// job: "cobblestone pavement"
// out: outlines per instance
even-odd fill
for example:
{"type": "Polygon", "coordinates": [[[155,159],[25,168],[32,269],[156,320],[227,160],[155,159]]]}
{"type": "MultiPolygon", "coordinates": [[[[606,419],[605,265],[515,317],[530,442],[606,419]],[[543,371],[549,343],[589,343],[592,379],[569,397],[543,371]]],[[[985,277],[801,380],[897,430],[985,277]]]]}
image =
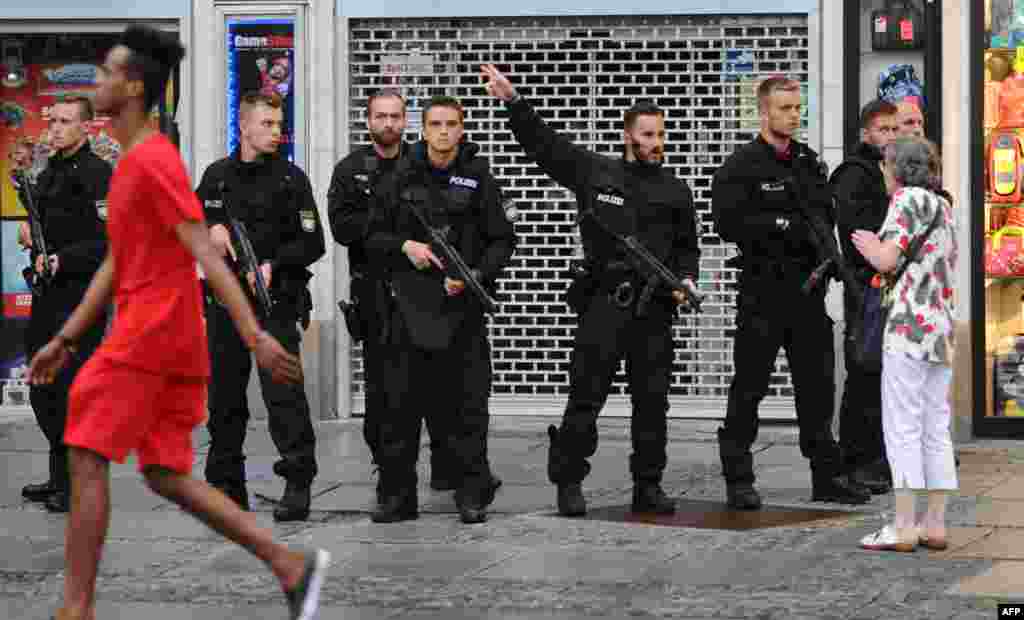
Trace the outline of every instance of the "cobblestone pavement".
{"type": "MultiPolygon", "coordinates": [[[[563,519],[554,514],[554,493],[545,476],[547,418],[494,418],[490,446],[491,462],[504,483],[485,525],[460,525],[450,494],[428,490],[429,467],[420,465],[422,518],[412,522],[375,526],[368,517],[375,480],[356,419],[318,426],[320,471],[310,521],[299,524],[275,525],[269,515],[283,486],[270,470],[276,454],[263,424],[250,427],[247,469],[259,519],[292,545],[327,547],[335,560],[324,592],[322,618],[583,620],[593,618],[756,618],[760,619],[995,618],[997,601],[1024,601],[1024,486],[1024,449],[1016,442],[982,442],[960,445],[962,489],[951,505],[951,548],[945,552],[877,553],[859,550],[857,541],[889,517],[890,497],[876,497],[869,505],[851,508],[810,502],[810,475],[790,425],[766,425],[756,446],[758,485],[769,508],[840,510],[820,519],[741,531],[593,519],[563,519]]],[[[99,582],[98,619],[203,620],[285,618],[278,584],[259,562],[146,490],[131,462],[112,467],[114,515],[99,582]]],[[[30,418],[0,421],[0,461],[8,474],[0,489],[0,619],[48,619],[62,588],[64,518],[21,501],[20,487],[46,474],[45,442],[30,418]]],[[[724,490],[711,421],[670,421],[669,467],[663,484],[690,512],[718,514],[724,490]]],[[[630,449],[627,420],[601,419],[601,443],[584,490],[593,509],[628,505],[631,492],[627,461],[630,449]]],[[[197,474],[201,475],[206,434],[197,432],[197,474]]]]}

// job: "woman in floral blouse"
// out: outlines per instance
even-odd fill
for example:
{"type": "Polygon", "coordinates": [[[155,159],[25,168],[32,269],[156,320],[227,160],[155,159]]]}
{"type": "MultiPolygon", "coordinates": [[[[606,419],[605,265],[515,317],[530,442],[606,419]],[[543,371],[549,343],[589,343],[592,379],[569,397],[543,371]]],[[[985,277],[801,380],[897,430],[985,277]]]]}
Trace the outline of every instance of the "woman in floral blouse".
{"type": "Polygon", "coordinates": [[[853,244],[883,277],[896,271],[907,259],[906,250],[927,231],[941,209],[942,216],[892,290],[893,301],[885,331],[882,367],[883,430],[895,494],[895,521],[861,540],[861,547],[877,550],[913,551],[919,543],[934,549],[946,548],[945,510],[948,492],[958,487],[950,429],[951,414],[948,398],[952,374],[951,367],[954,305],[952,283],[958,252],[950,203],[941,195],[939,155],[934,145],[922,138],[905,138],[886,148],[884,170],[893,195],[886,220],[878,234],[860,230],[853,232],[853,244]],[[929,508],[919,523],[915,518],[915,491],[927,491],[929,508]]]}

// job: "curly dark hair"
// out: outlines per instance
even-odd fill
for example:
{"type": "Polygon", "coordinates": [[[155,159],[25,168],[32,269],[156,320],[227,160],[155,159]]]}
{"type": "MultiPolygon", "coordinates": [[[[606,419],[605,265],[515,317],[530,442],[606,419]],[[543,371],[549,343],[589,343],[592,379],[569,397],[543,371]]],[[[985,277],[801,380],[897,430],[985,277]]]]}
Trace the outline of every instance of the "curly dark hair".
{"type": "Polygon", "coordinates": [[[131,51],[125,65],[126,73],[130,79],[143,81],[144,103],[147,110],[151,109],[163,94],[172,71],[185,56],[185,50],[174,33],[159,30],[149,26],[138,24],[127,27],[118,43],[131,51]]]}

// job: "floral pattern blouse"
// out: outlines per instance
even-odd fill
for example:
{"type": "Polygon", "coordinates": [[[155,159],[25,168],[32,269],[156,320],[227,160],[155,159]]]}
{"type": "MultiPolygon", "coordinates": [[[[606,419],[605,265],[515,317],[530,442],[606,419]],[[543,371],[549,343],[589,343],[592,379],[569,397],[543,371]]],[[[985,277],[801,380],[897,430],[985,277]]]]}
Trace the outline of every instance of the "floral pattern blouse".
{"type": "Polygon", "coordinates": [[[884,337],[884,351],[892,353],[903,353],[916,360],[950,365],[952,360],[954,299],[952,284],[958,253],[955,227],[950,204],[943,198],[928,189],[909,186],[898,191],[892,198],[885,222],[879,234],[881,241],[895,240],[904,253],[900,258],[899,266],[907,259],[905,254],[911,244],[928,230],[939,208],[943,211],[943,216],[921,248],[915,260],[906,269],[888,295],[892,303],[884,337]]]}

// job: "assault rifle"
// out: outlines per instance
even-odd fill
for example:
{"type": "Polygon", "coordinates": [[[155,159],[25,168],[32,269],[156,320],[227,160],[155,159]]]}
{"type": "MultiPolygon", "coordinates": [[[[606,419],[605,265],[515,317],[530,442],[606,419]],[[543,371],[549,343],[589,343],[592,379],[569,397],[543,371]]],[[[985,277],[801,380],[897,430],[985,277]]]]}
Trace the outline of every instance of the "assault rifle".
{"type": "Polygon", "coordinates": [[[44,235],[39,211],[35,202],[30,182],[23,172],[17,171],[12,173],[12,180],[22,204],[27,211],[32,243],[32,249],[31,256],[44,256],[42,273],[36,272],[34,261],[22,271],[25,280],[34,295],[42,295],[50,284],[54,275],[48,258],[49,254],[44,235]]]}
{"type": "Polygon", "coordinates": [[[491,296],[477,278],[458,251],[449,243],[447,236],[451,227],[440,228],[431,225],[417,206],[403,194],[402,201],[426,230],[431,240],[431,244],[441,255],[450,278],[463,281],[467,287],[478,299],[487,313],[496,313],[499,308],[497,301],[491,296]]]}
{"type": "MultiPolygon", "coordinates": [[[[834,235],[822,218],[809,210],[807,204],[808,198],[803,191],[804,184],[814,180],[806,177],[799,179],[792,177],[785,179],[807,222],[810,233],[809,238],[815,247],[821,261],[804,283],[801,290],[805,294],[810,294],[830,278],[840,279],[844,285],[844,292],[851,294],[858,307],[863,293],[861,284],[857,281],[854,273],[844,259],[834,235]]],[[[806,151],[800,151],[797,155],[796,168],[799,172],[807,165],[802,160],[810,159],[806,151]]],[[[827,180],[827,169],[824,163],[820,163],[818,173],[827,180]]]]}
{"type": "Polygon", "coordinates": [[[220,187],[223,207],[227,216],[231,234],[234,240],[242,273],[253,272],[255,280],[255,296],[258,303],[258,311],[262,318],[269,318],[274,304],[262,274],[259,262],[251,243],[245,224],[235,216],[230,206],[230,191],[226,184],[221,182],[220,187]]]}
{"type": "Polygon", "coordinates": [[[612,230],[595,213],[593,207],[581,213],[582,217],[589,217],[603,230],[627,250],[636,270],[646,281],[637,306],[637,315],[645,316],[647,307],[653,295],[659,287],[663,286],[672,291],[681,290],[686,293],[685,305],[695,313],[702,313],[703,297],[690,281],[680,279],[642,244],[634,235],[623,235],[612,230]]]}

